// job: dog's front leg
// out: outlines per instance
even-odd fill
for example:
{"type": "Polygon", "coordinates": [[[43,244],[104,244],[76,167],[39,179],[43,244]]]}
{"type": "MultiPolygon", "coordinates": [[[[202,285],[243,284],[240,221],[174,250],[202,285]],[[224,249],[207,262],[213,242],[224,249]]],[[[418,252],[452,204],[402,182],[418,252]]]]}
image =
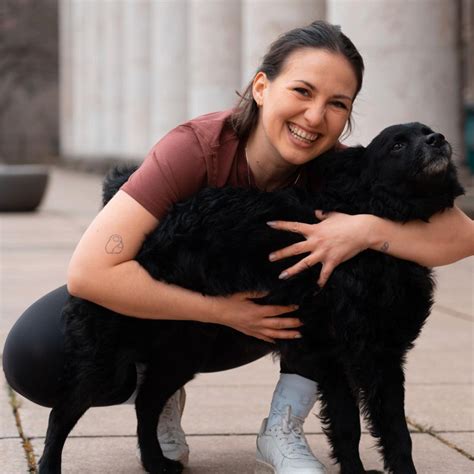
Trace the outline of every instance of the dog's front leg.
{"type": "Polygon", "coordinates": [[[363,372],[366,376],[361,385],[365,405],[371,427],[372,436],[379,437],[385,463],[385,469],[389,472],[395,474],[417,474],[412,457],[412,444],[405,417],[404,404],[404,376],[402,366],[401,357],[389,360],[385,357],[375,355],[371,360],[378,361],[384,360],[383,364],[375,362],[373,368],[365,367],[363,372]]]}
{"type": "Polygon", "coordinates": [[[324,367],[324,371],[318,374],[318,387],[322,407],[320,417],[324,425],[324,429],[332,448],[332,457],[340,464],[341,474],[361,474],[365,472],[359,453],[359,445],[361,432],[358,403],[350,388],[346,375],[339,363],[328,360],[318,362],[318,367],[324,367]]]}
{"type": "Polygon", "coordinates": [[[137,432],[142,464],[146,471],[152,474],[181,474],[183,467],[180,462],[165,458],[157,438],[157,429],[159,417],[165,404],[173,393],[193,377],[176,377],[176,374],[161,374],[149,367],[146,373],[145,379],[139,390],[135,404],[137,416],[137,432]]]}

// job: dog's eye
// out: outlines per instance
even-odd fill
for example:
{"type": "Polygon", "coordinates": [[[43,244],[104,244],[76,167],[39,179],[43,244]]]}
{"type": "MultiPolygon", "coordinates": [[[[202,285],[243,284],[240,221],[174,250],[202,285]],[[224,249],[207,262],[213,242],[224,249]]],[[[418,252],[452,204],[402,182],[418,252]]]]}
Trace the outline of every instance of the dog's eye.
{"type": "Polygon", "coordinates": [[[405,147],[406,145],[405,143],[401,142],[396,142],[392,147],[392,151],[399,151],[405,147]]]}

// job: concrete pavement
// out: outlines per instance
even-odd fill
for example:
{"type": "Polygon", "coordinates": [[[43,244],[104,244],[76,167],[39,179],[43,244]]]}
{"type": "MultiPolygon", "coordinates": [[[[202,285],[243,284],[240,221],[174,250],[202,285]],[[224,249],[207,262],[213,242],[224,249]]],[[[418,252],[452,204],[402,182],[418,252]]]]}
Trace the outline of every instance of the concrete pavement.
{"type": "MultiPolygon", "coordinates": [[[[408,357],[406,408],[413,440],[415,461],[419,473],[461,473],[474,472],[474,306],[474,257],[437,270],[438,288],[435,309],[416,346],[408,357]]],[[[0,214],[0,279],[0,337],[1,347],[10,328],[22,311],[43,294],[64,283],[67,264],[76,243],[100,206],[100,177],[84,173],[54,169],[46,198],[37,214],[0,214]]],[[[197,474],[246,474],[254,471],[255,437],[263,417],[267,415],[272,392],[278,376],[278,366],[268,357],[244,367],[221,373],[201,375],[187,386],[187,402],[183,423],[191,449],[190,464],[186,472],[197,474]]],[[[63,473],[131,474],[143,472],[135,459],[135,416],[132,404],[112,407],[90,409],[78,423],[66,443],[63,460],[63,473]]],[[[49,410],[34,404],[9,390],[1,370],[0,407],[0,472],[6,474],[33,472],[42,451],[49,410]]],[[[309,441],[318,457],[328,466],[330,474],[338,472],[331,465],[328,456],[328,446],[316,416],[310,416],[305,426],[309,441]]],[[[373,439],[364,431],[361,450],[366,469],[382,469],[373,439]]]]}

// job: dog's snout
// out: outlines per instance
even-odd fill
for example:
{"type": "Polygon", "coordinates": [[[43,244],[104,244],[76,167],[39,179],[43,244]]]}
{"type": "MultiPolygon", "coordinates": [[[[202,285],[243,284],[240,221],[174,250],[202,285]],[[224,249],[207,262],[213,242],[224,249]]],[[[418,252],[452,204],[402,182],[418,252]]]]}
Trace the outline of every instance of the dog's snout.
{"type": "Polygon", "coordinates": [[[445,138],[442,134],[438,133],[432,133],[427,136],[426,137],[426,143],[431,146],[435,147],[439,147],[443,145],[445,142],[445,138]]]}

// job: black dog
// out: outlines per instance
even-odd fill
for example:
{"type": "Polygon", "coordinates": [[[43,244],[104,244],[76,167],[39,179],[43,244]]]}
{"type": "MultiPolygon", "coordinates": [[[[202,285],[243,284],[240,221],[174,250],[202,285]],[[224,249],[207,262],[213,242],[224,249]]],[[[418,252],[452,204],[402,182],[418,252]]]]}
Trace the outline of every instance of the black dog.
{"type": "MultiPolygon", "coordinates": [[[[138,262],[155,278],[210,295],[224,295],[251,290],[270,291],[269,295],[257,302],[264,304],[299,304],[296,315],[304,322],[302,339],[278,342],[278,349],[288,369],[318,382],[322,404],[321,418],[331,445],[333,458],[340,464],[342,473],[364,473],[357,446],[360,438],[359,406],[368,419],[372,435],[378,438],[387,470],[397,474],[416,473],[411,454],[411,442],[404,415],[404,360],[430,312],[434,285],[430,270],[414,263],[369,250],[338,266],[323,290],[317,287],[318,265],[285,282],[276,278],[294,259],[271,263],[268,254],[303,239],[299,235],[275,230],[265,224],[273,219],[315,223],[314,209],[354,214],[369,213],[401,222],[417,219],[428,220],[434,213],[453,206],[453,199],[463,192],[450,159],[451,149],[443,136],[418,123],[386,128],[367,148],[357,147],[319,157],[310,164],[322,179],[320,190],[309,195],[297,188],[265,193],[250,189],[205,189],[187,202],[176,205],[145,242],[137,257],[138,262]]],[[[63,384],[64,396],[51,413],[40,470],[42,474],[60,472],[62,447],[68,434],[79,418],[112,386],[119,386],[136,362],[147,363],[146,377],[137,397],[138,439],[144,468],[151,473],[180,473],[181,464],[164,458],[156,436],[158,418],[167,399],[205,366],[221,329],[218,325],[178,321],[151,321],[122,316],[80,298],[72,298],[65,308],[67,364],[63,384]]],[[[119,174],[108,178],[104,191],[105,200],[109,199],[128,176],[119,174]]]]}

